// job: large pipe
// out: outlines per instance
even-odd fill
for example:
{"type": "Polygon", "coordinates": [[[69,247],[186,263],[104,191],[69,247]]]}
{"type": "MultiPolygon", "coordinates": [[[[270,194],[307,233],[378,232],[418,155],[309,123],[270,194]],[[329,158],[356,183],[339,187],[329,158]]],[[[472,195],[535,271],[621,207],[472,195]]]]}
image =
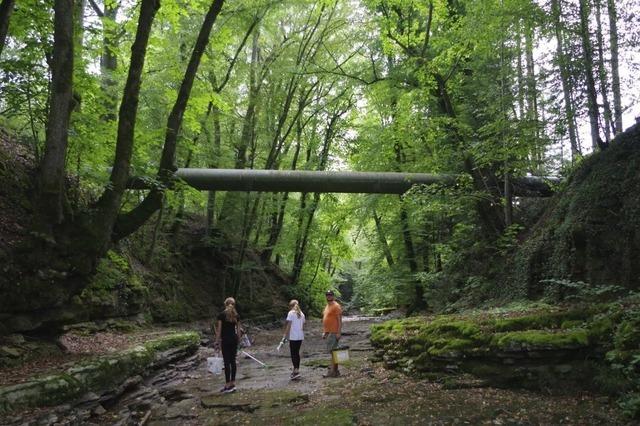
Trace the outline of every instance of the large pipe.
{"type": "MultiPolygon", "coordinates": [[[[198,190],[223,191],[289,192],[358,193],[373,193],[402,194],[416,184],[430,185],[439,184],[450,186],[455,184],[457,178],[453,175],[440,175],[417,173],[373,172],[260,170],[240,169],[212,169],[180,168],[175,173],[175,177],[198,190]]],[[[523,195],[550,195],[552,191],[543,178],[533,177],[514,179],[515,193],[523,195]]],[[[151,185],[147,179],[139,178],[132,178],[127,187],[131,189],[148,189],[151,185]]]]}

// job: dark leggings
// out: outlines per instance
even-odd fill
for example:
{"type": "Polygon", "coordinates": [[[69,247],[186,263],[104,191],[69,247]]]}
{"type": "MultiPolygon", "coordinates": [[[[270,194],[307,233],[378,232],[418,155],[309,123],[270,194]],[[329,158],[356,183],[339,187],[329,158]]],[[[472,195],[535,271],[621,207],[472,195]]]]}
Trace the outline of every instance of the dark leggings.
{"type": "Polygon", "coordinates": [[[293,341],[289,341],[290,347],[291,358],[293,365],[294,369],[298,370],[299,369],[300,361],[300,351],[301,345],[303,341],[301,340],[291,340],[293,341]]]}
{"type": "Polygon", "coordinates": [[[235,381],[236,371],[236,359],[237,349],[238,345],[235,339],[232,341],[222,341],[221,346],[224,364],[225,374],[225,379],[227,383],[231,381],[235,381]]]}

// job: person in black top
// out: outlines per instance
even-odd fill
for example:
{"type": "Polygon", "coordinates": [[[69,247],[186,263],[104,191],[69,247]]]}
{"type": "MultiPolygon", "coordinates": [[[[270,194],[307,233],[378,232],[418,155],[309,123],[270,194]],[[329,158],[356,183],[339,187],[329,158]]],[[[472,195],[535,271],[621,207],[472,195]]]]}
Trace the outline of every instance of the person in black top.
{"type": "Polygon", "coordinates": [[[235,392],[236,361],[236,357],[238,345],[241,337],[240,318],[235,308],[236,300],[230,297],[224,301],[225,309],[217,316],[216,331],[216,346],[221,348],[224,364],[226,384],[220,392],[227,393],[235,392]]]}

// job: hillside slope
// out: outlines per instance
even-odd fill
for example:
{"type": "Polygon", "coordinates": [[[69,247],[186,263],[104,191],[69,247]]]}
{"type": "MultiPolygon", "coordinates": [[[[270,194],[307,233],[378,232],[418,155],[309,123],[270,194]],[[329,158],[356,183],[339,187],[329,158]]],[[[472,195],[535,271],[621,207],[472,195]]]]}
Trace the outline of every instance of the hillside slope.
{"type": "Polygon", "coordinates": [[[615,138],[607,150],[593,154],[582,162],[572,175],[566,185],[553,199],[525,242],[519,249],[511,265],[511,273],[503,286],[504,293],[516,298],[526,297],[532,299],[553,293],[561,299],[564,291],[574,283],[583,282],[592,287],[616,285],[632,290],[640,290],[640,265],[637,261],[640,255],[640,152],[640,123],[615,138]]]}

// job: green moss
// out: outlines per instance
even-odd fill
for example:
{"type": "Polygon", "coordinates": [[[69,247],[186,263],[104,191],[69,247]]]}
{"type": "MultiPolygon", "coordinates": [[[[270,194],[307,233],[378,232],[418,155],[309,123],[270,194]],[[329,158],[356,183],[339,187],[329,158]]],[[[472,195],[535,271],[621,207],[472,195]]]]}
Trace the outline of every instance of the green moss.
{"type": "Polygon", "coordinates": [[[533,330],[511,332],[496,334],[491,341],[491,346],[497,349],[504,350],[543,349],[556,349],[584,347],[589,346],[589,341],[587,331],[583,329],[575,329],[564,331],[556,332],[533,330]]]}
{"type": "Polygon", "coordinates": [[[477,347],[477,342],[469,339],[447,338],[434,341],[427,351],[429,355],[436,356],[444,356],[454,354],[458,354],[462,352],[469,351],[477,347]]]}
{"type": "Polygon", "coordinates": [[[148,295],[148,289],[140,278],[133,271],[126,258],[113,251],[109,251],[106,257],[100,260],[97,267],[96,272],[88,286],[83,289],[76,301],[79,304],[106,305],[115,305],[119,303],[133,303],[140,304],[143,299],[148,295]]]}
{"type": "Polygon", "coordinates": [[[498,332],[518,331],[532,329],[550,329],[561,328],[563,323],[570,321],[577,324],[592,316],[594,311],[588,309],[579,309],[567,311],[544,311],[536,314],[519,317],[494,320],[493,328],[498,332]]]}
{"type": "Polygon", "coordinates": [[[312,409],[300,412],[295,418],[287,420],[285,424],[288,425],[308,425],[312,424],[318,426],[339,426],[356,424],[356,420],[352,411],[347,409],[320,406],[312,409]]]}
{"type": "Polygon", "coordinates": [[[566,320],[561,323],[560,326],[561,329],[568,329],[577,328],[584,325],[584,321],[576,320],[566,320]]]}
{"type": "Polygon", "coordinates": [[[194,332],[181,332],[165,336],[161,338],[144,344],[144,347],[149,350],[156,352],[160,352],[171,348],[183,346],[190,346],[194,345],[198,346],[200,342],[200,337],[198,333],[194,332]]]}
{"type": "Polygon", "coordinates": [[[435,337],[438,336],[447,336],[463,338],[471,340],[483,340],[483,333],[477,323],[475,323],[470,320],[457,320],[451,317],[443,317],[445,318],[440,318],[430,323],[422,330],[426,335],[435,337]]]}

